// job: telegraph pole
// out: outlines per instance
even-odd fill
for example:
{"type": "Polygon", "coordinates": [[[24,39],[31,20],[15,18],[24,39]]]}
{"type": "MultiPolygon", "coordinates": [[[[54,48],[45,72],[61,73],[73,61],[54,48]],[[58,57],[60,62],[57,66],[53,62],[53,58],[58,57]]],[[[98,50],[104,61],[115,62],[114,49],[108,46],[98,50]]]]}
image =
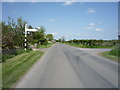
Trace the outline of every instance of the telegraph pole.
{"type": "Polygon", "coordinates": [[[24,45],[25,47],[25,51],[27,48],[27,23],[25,26],[25,41],[24,45]]]}

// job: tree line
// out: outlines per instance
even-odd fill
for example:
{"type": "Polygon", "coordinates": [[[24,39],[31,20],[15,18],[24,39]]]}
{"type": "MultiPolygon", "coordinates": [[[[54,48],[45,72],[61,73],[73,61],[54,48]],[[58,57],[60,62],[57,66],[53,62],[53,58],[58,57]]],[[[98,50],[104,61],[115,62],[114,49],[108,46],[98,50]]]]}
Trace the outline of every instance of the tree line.
{"type": "Polygon", "coordinates": [[[118,40],[97,40],[93,39],[87,40],[77,40],[76,39],[72,40],[66,41],[66,43],[72,43],[82,45],[88,47],[112,47],[118,45],[118,40]]]}

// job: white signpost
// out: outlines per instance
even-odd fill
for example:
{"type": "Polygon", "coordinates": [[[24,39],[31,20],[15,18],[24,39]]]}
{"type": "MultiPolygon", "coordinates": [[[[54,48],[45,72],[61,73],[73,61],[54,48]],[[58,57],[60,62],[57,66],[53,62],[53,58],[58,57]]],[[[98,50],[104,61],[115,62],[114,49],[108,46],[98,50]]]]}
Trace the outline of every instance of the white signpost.
{"type": "MultiPolygon", "coordinates": [[[[27,23],[25,26],[25,45],[24,43],[25,47],[25,51],[27,48],[26,49],[27,45],[27,34],[28,30],[30,32],[36,32],[38,30],[36,29],[28,29],[27,27],[27,23]]],[[[39,27],[38,27],[39,29],[41,28],[39,27]]]]}

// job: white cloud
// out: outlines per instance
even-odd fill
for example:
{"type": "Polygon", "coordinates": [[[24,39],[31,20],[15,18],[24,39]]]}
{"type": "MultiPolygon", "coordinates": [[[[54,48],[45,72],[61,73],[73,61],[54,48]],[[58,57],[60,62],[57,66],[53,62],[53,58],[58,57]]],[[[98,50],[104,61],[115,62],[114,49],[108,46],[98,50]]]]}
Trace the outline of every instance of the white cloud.
{"type": "Polygon", "coordinates": [[[104,29],[98,28],[96,28],[96,31],[100,31],[104,29]]]}
{"type": "Polygon", "coordinates": [[[81,30],[91,30],[98,31],[102,31],[104,29],[98,28],[96,27],[102,24],[102,22],[94,23],[92,22],[90,23],[85,27],[81,28],[81,30]]]}
{"type": "Polygon", "coordinates": [[[88,8],[88,11],[86,12],[91,13],[95,13],[96,12],[95,9],[91,8],[88,8]]]}
{"type": "Polygon", "coordinates": [[[104,29],[100,28],[95,28],[94,26],[91,26],[87,27],[81,28],[81,30],[91,30],[98,31],[102,31],[104,29]]]}
{"type": "Polygon", "coordinates": [[[49,19],[49,22],[55,22],[57,20],[55,19],[49,19]]]}
{"type": "Polygon", "coordinates": [[[94,26],[95,24],[96,23],[91,23],[93,22],[89,23],[90,26],[94,26]]]}
{"type": "Polygon", "coordinates": [[[31,0],[32,3],[37,2],[37,0],[31,0]]]}
{"type": "Polygon", "coordinates": [[[58,33],[50,33],[53,35],[58,35],[58,33]]]}
{"type": "Polygon", "coordinates": [[[70,5],[74,3],[76,1],[74,0],[68,0],[70,1],[65,1],[63,5],[70,5]]]}
{"type": "Polygon", "coordinates": [[[89,22],[89,26],[95,26],[102,25],[102,22],[95,23],[91,22],[90,24],[89,22]]]}

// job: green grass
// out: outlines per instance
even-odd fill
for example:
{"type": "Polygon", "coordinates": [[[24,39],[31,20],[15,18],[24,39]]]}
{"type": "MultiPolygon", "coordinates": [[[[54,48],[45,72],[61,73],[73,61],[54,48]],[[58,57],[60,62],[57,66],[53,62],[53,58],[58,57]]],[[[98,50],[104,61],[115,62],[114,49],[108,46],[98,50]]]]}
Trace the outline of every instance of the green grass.
{"type": "Polygon", "coordinates": [[[37,47],[37,48],[42,49],[43,48],[47,48],[51,47],[54,43],[50,43],[46,45],[40,45],[40,43],[37,47]]]}
{"type": "Polygon", "coordinates": [[[107,51],[100,53],[100,55],[105,57],[111,60],[118,62],[118,56],[112,55],[111,56],[110,51],[107,51]]]}
{"type": "Polygon", "coordinates": [[[114,55],[115,56],[120,57],[120,50],[119,46],[115,46],[109,53],[110,55],[114,55]]]}
{"type": "Polygon", "coordinates": [[[21,54],[16,56],[12,58],[11,58],[5,62],[3,63],[2,68],[2,75],[3,77],[2,76],[3,83],[2,81],[3,87],[4,88],[11,87],[15,82],[19,80],[21,76],[25,74],[32,65],[43,55],[43,52],[37,51],[32,51],[30,52],[21,54]]]}
{"type": "Polygon", "coordinates": [[[2,85],[2,63],[0,63],[0,90],[3,88],[1,87],[2,85]]]}
{"type": "Polygon", "coordinates": [[[100,53],[100,55],[104,56],[104,57],[108,58],[117,62],[120,62],[119,60],[120,54],[120,50],[119,46],[115,46],[111,51],[108,51],[100,53]]]}
{"type": "Polygon", "coordinates": [[[25,53],[32,51],[33,50],[27,49],[28,50],[20,49],[21,50],[17,50],[16,53],[12,54],[5,54],[1,55],[2,57],[1,61],[2,60],[1,62],[4,62],[9,59],[15,57],[15,56],[20,54],[25,53]]]}
{"type": "Polygon", "coordinates": [[[64,43],[66,44],[74,47],[83,48],[111,48],[113,47],[103,46],[92,46],[79,44],[73,43],[64,43]]]}

